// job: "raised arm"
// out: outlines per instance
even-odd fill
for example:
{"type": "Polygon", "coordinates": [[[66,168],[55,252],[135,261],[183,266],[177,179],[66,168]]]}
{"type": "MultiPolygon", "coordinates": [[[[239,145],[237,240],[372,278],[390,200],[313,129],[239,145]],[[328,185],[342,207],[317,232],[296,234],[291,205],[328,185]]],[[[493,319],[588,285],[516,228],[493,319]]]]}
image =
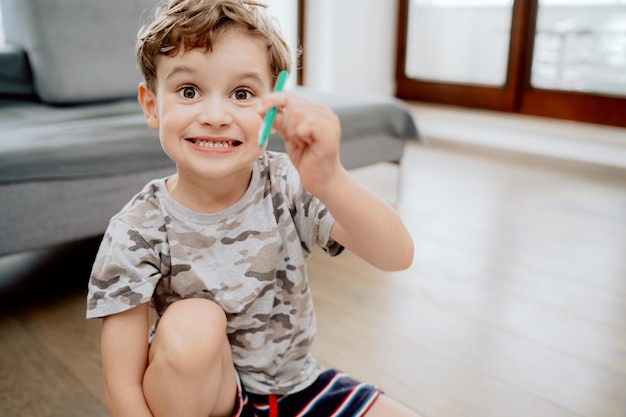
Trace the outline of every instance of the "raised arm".
{"type": "Polygon", "coordinates": [[[323,202],[336,221],[331,234],[333,238],[374,266],[384,270],[401,270],[409,267],[413,259],[413,241],[398,215],[391,206],[355,182],[341,165],[339,158],[339,146],[341,131],[338,117],[329,109],[311,102],[297,95],[288,93],[273,93],[264,98],[259,110],[263,112],[272,107],[277,107],[279,111],[274,126],[285,140],[286,150],[299,173],[305,188],[323,202]]]}
{"type": "Polygon", "coordinates": [[[378,268],[389,271],[407,269],[413,261],[414,248],[412,239],[401,220],[393,208],[388,204],[357,183],[343,170],[342,174],[333,179],[329,192],[320,198],[336,221],[331,232],[332,237],[354,253],[378,268]]]}
{"type": "Polygon", "coordinates": [[[105,317],[103,321],[101,338],[102,356],[102,363],[108,407],[112,417],[153,417],[144,397],[142,385],[143,377],[147,367],[148,359],[148,335],[149,325],[147,304],[142,304],[125,312],[105,317]]]}

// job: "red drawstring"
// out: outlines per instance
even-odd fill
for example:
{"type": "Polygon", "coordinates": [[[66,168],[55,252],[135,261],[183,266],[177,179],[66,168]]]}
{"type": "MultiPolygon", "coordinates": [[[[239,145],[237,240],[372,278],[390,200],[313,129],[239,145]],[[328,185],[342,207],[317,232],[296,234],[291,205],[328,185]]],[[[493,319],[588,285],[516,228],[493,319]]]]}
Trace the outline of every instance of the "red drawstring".
{"type": "Polygon", "coordinates": [[[276,395],[272,395],[270,394],[268,398],[269,398],[269,417],[278,417],[278,403],[276,395]]]}

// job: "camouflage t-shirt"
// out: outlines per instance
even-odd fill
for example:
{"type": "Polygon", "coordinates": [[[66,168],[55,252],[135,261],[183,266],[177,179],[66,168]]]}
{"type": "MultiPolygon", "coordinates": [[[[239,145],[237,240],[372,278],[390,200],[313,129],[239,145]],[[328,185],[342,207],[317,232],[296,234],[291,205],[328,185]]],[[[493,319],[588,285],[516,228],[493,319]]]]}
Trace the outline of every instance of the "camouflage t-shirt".
{"type": "Polygon", "coordinates": [[[167,190],[164,179],[152,181],[111,219],[98,253],[89,283],[87,318],[95,318],[122,312],[142,303],[151,302],[159,318],[168,306],[180,299],[198,297],[213,300],[222,307],[228,318],[227,330],[235,364],[245,387],[250,392],[262,394],[285,394],[299,391],[312,383],[319,375],[321,368],[309,352],[315,335],[315,318],[305,265],[312,248],[316,244],[332,255],[339,254],[343,248],[329,237],[334,220],[319,200],[303,189],[297,172],[286,155],[266,151],[254,164],[250,186],[241,200],[226,210],[213,214],[206,214],[190,211],[174,200],[167,190]]]}

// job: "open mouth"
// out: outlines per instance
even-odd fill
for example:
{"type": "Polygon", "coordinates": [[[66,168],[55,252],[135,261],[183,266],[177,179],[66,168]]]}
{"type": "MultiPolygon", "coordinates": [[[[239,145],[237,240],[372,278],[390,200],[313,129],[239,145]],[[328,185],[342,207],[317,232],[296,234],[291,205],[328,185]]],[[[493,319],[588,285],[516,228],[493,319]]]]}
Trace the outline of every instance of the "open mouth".
{"type": "Polygon", "coordinates": [[[233,148],[242,145],[242,142],[237,140],[210,140],[190,139],[186,139],[198,146],[213,149],[222,149],[233,148]]]}

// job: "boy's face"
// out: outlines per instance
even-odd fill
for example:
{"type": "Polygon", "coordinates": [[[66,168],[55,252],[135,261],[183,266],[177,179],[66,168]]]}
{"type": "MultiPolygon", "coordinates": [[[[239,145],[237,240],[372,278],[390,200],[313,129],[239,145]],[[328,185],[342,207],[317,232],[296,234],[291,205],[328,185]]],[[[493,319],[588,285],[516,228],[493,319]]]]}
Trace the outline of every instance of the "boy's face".
{"type": "Polygon", "coordinates": [[[262,151],[258,146],[257,137],[262,119],[255,109],[261,96],[272,91],[272,81],[267,48],[261,40],[252,38],[239,29],[226,31],[214,44],[212,51],[207,53],[202,49],[193,49],[187,52],[180,51],[176,56],[159,56],[157,63],[157,77],[156,90],[154,94],[141,85],[139,96],[149,127],[159,130],[162,146],[167,155],[177,164],[179,180],[224,180],[238,174],[248,181],[252,164],[260,155],[262,151]]]}

